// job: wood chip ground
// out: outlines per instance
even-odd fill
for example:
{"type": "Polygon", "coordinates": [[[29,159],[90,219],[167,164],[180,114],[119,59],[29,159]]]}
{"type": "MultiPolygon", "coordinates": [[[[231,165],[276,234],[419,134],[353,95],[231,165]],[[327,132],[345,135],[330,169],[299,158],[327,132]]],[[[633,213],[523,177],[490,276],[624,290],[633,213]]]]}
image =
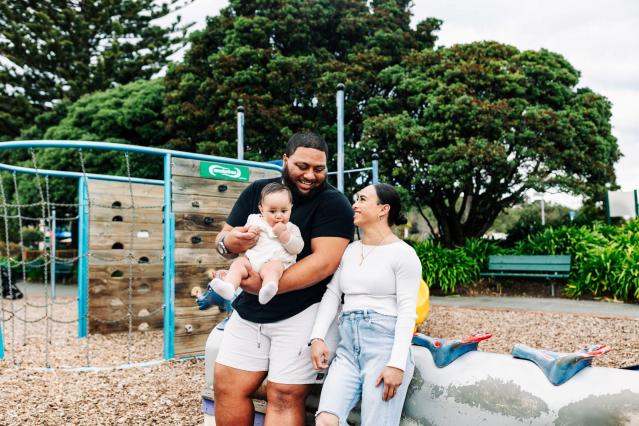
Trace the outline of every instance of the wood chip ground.
{"type": "MultiPolygon", "coordinates": [[[[0,423],[4,425],[72,425],[81,424],[130,425],[198,425],[203,423],[200,393],[204,383],[204,359],[194,359],[183,361],[162,362],[155,366],[88,372],[67,372],[60,367],[83,367],[87,360],[87,339],[76,339],[77,323],[50,323],[51,343],[45,344],[46,321],[28,323],[25,336],[23,323],[8,321],[3,324],[5,343],[5,360],[0,362],[0,423]],[[43,370],[48,346],[51,371],[43,370]]],[[[575,315],[441,307],[435,306],[421,331],[433,336],[457,339],[474,332],[485,331],[493,333],[494,337],[480,344],[480,350],[507,353],[516,342],[559,351],[571,351],[583,344],[606,343],[613,348],[611,352],[595,360],[596,366],[619,367],[639,364],[639,320],[575,315]]],[[[90,365],[103,367],[127,364],[129,360],[133,363],[162,359],[162,331],[139,332],[135,331],[129,342],[127,333],[89,336],[88,342],[90,365]]],[[[77,317],[77,308],[73,300],[60,298],[52,313],[53,319],[70,321],[77,317]]],[[[44,313],[36,308],[27,308],[27,318],[34,321],[44,313]]],[[[29,298],[31,304],[42,304],[42,299],[29,298]]],[[[24,301],[13,303],[13,310],[19,310],[24,301]]],[[[11,302],[4,300],[4,308],[11,310],[11,302]]]]}

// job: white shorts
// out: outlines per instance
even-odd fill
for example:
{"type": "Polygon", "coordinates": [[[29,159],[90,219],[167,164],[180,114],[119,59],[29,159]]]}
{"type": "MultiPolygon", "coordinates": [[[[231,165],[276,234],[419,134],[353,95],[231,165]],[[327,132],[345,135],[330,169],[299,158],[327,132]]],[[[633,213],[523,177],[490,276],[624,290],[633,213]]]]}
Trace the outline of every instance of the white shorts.
{"type": "MultiPolygon", "coordinates": [[[[319,305],[317,302],[305,310],[290,318],[272,323],[260,324],[245,320],[240,315],[234,311],[226,325],[216,362],[226,366],[247,371],[268,371],[267,380],[271,382],[282,384],[306,384],[323,383],[327,370],[314,370],[311,361],[308,343],[319,305]]],[[[326,342],[333,358],[337,345],[337,321],[333,322],[326,337],[326,342]]]]}

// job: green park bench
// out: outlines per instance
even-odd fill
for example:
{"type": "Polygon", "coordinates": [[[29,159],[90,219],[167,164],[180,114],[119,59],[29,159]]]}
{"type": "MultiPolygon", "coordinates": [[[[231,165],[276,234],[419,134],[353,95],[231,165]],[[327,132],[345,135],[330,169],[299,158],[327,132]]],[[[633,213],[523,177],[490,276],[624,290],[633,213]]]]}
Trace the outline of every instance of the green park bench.
{"type": "Polygon", "coordinates": [[[479,273],[482,276],[489,277],[493,279],[500,277],[517,277],[544,278],[551,281],[551,295],[555,296],[554,280],[565,279],[569,277],[571,266],[571,255],[490,255],[488,263],[488,271],[479,273]]]}
{"type": "MultiPolygon", "coordinates": [[[[56,269],[55,273],[56,275],[56,279],[60,279],[64,281],[68,281],[72,276],[75,265],[74,261],[68,261],[64,260],[56,260],[56,269]]],[[[26,271],[38,271],[43,272],[44,268],[44,258],[37,258],[37,259],[30,261],[26,264],[26,271]]],[[[19,276],[21,280],[21,272],[18,267],[14,267],[14,274],[20,274],[19,276]]],[[[50,264],[47,269],[48,273],[50,273],[50,264]]]]}

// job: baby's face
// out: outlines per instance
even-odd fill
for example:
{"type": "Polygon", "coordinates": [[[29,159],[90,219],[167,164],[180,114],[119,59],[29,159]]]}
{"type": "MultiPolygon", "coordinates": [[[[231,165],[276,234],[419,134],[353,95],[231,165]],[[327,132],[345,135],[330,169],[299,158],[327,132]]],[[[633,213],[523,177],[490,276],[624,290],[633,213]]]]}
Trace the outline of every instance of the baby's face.
{"type": "Polygon", "coordinates": [[[265,220],[271,227],[278,223],[282,223],[285,224],[289,222],[292,206],[288,193],[284,191],[280,191],[266,195],[262,201],[259,207],[263,217],[265,220]]]}

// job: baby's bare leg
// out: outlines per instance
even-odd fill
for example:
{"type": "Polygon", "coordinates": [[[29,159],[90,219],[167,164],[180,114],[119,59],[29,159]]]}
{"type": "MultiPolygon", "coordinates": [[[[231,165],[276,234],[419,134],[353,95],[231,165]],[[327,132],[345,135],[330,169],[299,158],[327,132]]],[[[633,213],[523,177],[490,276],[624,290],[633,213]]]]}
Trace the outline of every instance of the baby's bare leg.
{"type": "Polygon", "coordinates": [[[249,277],[248,268],[251,268],[250,261],[246,257],[242,256],[235,259],[232,263],[225,277],[224,276],[224,281],[231,283],[236,290],[244,278],[249,277]]]}
{"type": "Polygon", "coordinates": [[[260,271],[260,275],[262,278],[262,286],[259,292],[258,297],[261,304],[266,304],[274,297],[278,290],[279,281],[284,271],[284,264],[280,261],[270,261],[263,265],[260,271]]]}
{"type": "Polygon", "coordinates": [[[249,260],[245,257],[239,257],[233,261],[224,279],[216,278],[210,283],[211,287],[215,291],[222,297],[229,300],[233,297],[235,290],[239,287],[241,280],[249,275],[248,270],[251,266],[249,260]]]}

